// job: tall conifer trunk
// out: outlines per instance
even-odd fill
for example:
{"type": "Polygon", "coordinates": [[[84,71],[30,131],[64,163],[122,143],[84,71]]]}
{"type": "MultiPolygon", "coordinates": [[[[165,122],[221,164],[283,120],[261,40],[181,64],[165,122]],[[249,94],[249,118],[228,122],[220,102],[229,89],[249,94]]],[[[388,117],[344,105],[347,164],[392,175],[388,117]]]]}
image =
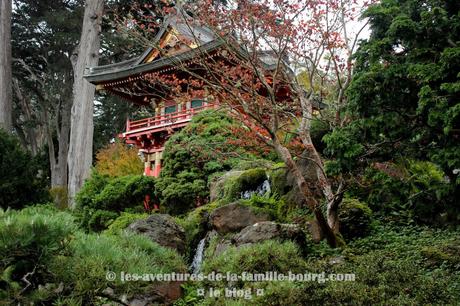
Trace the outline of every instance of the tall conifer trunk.
{"type": "Polygon", "coordinates": [[[86,81],[83,77],[86,68],[96,66],[98,62],[100,45],[100,31],[104,4],[104,0],[87,0],[85,4],[85,10],[80,43],[72,57],[72,62],[74,74],[73,99],[73,103],[71,115],[71,121],[70,144],[68,158],[68,166],[69,173],[68,188],[70,204],[71,208],[75,206],[74,198],[86,179],[89,175],[92,162],[93,136],[94,125],[93,124],[93,103],[95,91],[95,86],[86,81]]]}
{"type": "Polygon", "coordinates": [[[8,131],[11,131],[12,127],[12,71],[11,67],[12,63],[11,46],[11,22],[12,4],[11,0],[0,0],[0,128],[3,128],[8,131]]]}

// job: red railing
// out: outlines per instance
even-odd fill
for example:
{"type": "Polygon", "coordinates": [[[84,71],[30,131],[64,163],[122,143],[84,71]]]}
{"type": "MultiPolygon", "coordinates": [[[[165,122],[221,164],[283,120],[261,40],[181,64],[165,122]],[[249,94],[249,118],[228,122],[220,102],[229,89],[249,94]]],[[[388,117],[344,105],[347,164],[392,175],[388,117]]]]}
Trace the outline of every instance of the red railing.
{"type": "Polygon", "coordinates": [[[144,128],[160,126],[176,122],[187,119],[191,119],[193,115],[206,109],[214,108],[214,105],[210,104],[198,107],[182,110],[172,113],[166,114],[134,121],[127,120],[126,128],[126,132],[143,129],[144,128]]]}

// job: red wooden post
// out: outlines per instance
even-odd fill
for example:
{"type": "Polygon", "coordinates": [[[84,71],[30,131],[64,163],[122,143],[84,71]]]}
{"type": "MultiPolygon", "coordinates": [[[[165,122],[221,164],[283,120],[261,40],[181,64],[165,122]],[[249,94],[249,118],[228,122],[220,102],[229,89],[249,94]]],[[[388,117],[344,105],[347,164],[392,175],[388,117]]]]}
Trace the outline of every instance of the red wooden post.
{"type": "Polygon", "coordinates": [[[144,171],[144,175],[148,176],[152,176],[152,171],[151,167],[150,162],[146,162],[145,165],[144,171]]]}
{"type": "Polygon", "coordinates": [[[156,162],[154,167],[153,174],[154,177],[159,177],[161,170],[161,162],[159,161],[157,162],[156,162]]]}
{"type": "Polygon", "coordinates": [[[146,211],[150,211],[151,210],[150,207],[150,196],[151,195],[147,194],[144,199],[144,207],[146,211]]]}

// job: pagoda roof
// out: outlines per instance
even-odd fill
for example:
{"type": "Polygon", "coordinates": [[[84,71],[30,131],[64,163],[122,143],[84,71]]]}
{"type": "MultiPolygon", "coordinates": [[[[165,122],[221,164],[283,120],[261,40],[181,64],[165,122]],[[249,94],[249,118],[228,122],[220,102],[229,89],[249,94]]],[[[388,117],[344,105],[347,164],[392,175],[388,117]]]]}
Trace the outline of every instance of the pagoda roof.
{"type": "Polygon", "coordinates": [[[188,61],[201,54],[205,54],[218,49],[226,43],[222,40],[214,40],[198,47],[176,55],[168,57],[162,57],[147,63],[138,62],[144,57],[146,52],[139,57],[118,63],[114,64],[95,67],[90,68],[88,72],[84,77],[90,82],[94,84],[98,84],[108,82],[115,80],[129,78],[129,77],[142,74],[146,72],[151,72],[160,70],[163,68],[175,66],[181,63],[188,61]]]}
{"type": "Polygon", "coordinates": [[[180,7],[166,17],[162,25],[146,50],[141,55],[131,59],[117,63],[88,68],[84,77],[90,82],[94,84],[99,84],[149,72],[156,71],[162,68],[173,66],[191,59],[198,54],[204,54],[220,47],[223,43],[222,39],[217,39],[213,32],[208,28],[195,22],[193,18],[180,7]],[[171,55],[165,54],[160,54],[159,50],[164,48],[163,44],[168,42],[167,40],[171,38],[171,34],[180,37],[181,43],[187,42],[188,46],[179,52],[171,55]]]}

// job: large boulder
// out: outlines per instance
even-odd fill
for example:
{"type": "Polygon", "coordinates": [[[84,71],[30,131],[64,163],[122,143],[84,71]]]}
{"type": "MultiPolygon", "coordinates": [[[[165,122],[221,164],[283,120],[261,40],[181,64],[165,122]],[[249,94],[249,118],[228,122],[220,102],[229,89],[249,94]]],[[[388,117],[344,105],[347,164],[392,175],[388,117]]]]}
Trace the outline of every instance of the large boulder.
{"type": "Polygon", "coordinates": [[[229,171],[222,176],[211,181],[210,186],[210,201],[221,200],[227,203],[243,198],[248,198],[253,194],[263,194],[270,191],[269,180],[265,169],[261,168],[255,168],[242,171],[229,171]]]}
{"type": "Polygon", "coordinates": [[[210,202],[213,202],[219,199],[221,199],[225,197],[225,191],[224,193],[226,183],[239,177],[244,171],[233,170],[227,172],[221,176],[214,179],[210,182],[210,202]]]}
{"type": "Polygon", "coordinates": [[[224,234],[232,232],[236,232],[241,230],[246,227],[262,221],[266,221],[270,220],[269,214],[261,211],[257,211],[251,207],[245,206],[239,203],[240,202],[236,202],[218,208],[213,211],[210,216],[210,226],[220,234],[224,234]]]}
{"type": "Polygon", "coordinates": [[[130,225],[129,225],[128,229],[140,234],[147,236],[148,238],[162,246],[171,248],[177,250],[180,254],[184,254],[186,249],[186,238],[184,229],[176,223],[170,215],[164,214],[155,214],[150,216],[146,219],[138,220],[130,225]]]}
{"type": "Polygon", "coordinates": [[[282,224],[274,222],[268,221],[259,222],[245,228],[243,230],[233,237],[232,241],[238,246],[247,244],[251,244],[261,242],[272,239],[286,240],[290,240],[295,242],[300,245],[304,245],[306,241],[306,237],[304,232],[298,225],[294,224],[282,224]]]}

